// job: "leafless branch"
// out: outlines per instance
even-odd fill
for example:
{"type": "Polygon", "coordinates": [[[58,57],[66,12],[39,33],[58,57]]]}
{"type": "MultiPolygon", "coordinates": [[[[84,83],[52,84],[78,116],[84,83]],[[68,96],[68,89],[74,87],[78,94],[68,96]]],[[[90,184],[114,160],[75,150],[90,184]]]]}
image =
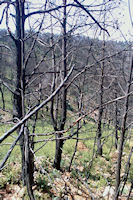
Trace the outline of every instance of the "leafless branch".
{"type": "Polygon", "coordinates": [[[70,76],[73,70],[74,66],[72,66],[72,67],[65,79],[64,79],[55,91],[45,100],[38,106],[32,111],[21,120],[13,127],[3,135],[0,139],[0,143],[4,140],[12,133],[17,129],[23,124],[31,117],[37,112],[45,105],[50,101],[51,101],[52,97],[53,99],[55,95],[59,92],[66,82],[70,76]]]}
{"type": "Polygon", "coordinates": [[[26,16],[25,14],[25,19],[33,15],[39,14],[43,14],[50,13],[50,12],[58,10],[65,7],[73,6],[77,7],[77,5],[73,4],[68,4],[65,6],[61,5],[63,6],[57,6],[57,7],[46,10],[39,10],[34,12],[28,13],[26,16]]]}
{"type": "Polygon", "coordinates": [[[100,29],[106,32],[108,32],[106,33],[110,36],[109,32],[104,28],[100,25],[100,24],[93,16],[88,10],[88,9],[85,8],[78,0],[74,0],[74,2],[76,2],[79,6],[81,8],[90,16],[93,21],[97,24],[100,29]]]}
{"type": "Polygon", "coordinates": [[[20,131],[19,134],[16,139],[12,144],[10,148],[5,157],[0,166],[0,171],[3,169],[6,162],[14,148],[21,136],[22,135],[24,126],[22,126],[20,131]]]}

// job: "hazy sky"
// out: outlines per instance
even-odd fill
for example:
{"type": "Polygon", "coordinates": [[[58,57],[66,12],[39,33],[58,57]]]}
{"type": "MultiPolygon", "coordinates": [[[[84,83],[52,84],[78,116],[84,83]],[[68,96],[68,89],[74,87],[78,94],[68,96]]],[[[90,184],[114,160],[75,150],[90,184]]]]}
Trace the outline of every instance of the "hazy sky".
{"type": "MultiPolygon", "coordinates": [[[[118,3],[118,0],[116,0],[117,4],[116,6],[118,6],[116,9],[110,12],[110,16],[108,16],[110,21],[111,20],[115,22],[113,26],[114,26],[114,29],[108,27],[108,30],[110,34],[110,37],[107,39],[122,40],[128,40],[132,41],[133,39],[133,29],[132,24],[130,19],[129,10],[129,6],[131,10],[131,15],[133,12],[133,0],[123,0],[119,1],[121,2],[120,6],[118,3]],[[129,4],[128,4],[130,1],[130,7],[129,4]]],[[[86,32],[86,29],[83,29],[83,32],[80,28],[81,34],[86,34],[89,36],[94,35],[94,30],[88,29],[86,32]]],[[[29,0],[33,3],[34,2],[36,9],[40,6],[43,1],[41,0],[29,0]]],[[[77,19],[73,17],[71,17],[70,21],[76,24],[76,23],[80,21],[87,20],[88,18],[77,19]]],[[[100,2],[103,2],[103,0],[86,0],[85,2],[86,6],[88,1],[89,1],[89,6],[91,2],[93,5],[100,2]]],[[[40,16],[34,16],[30,22],[32,27],[35,22],[34,27],[38,26],[37,25],[37,21],[35,24],[36,19],[40,16]]],[[[13,31],[15,30],[14,22],[11,19],[9,22],[10,29],[13,31]]],[[[51,25],[50,24],[50,19],[47,15],[47,17],[45,21],[46,26],[44,27],[48,29],[48,27],[45,27],[51,25]]],[[[3,20],[3,22],[0,26],[0,28],[6,28],[5,24],[5,20],[3,20]]],[[[97,37],[101,38],[101,36],[98,31],[97,32],[96,38],[97,37]]],[[[57,23],[55,27],[58,28],[58,24],[57,23]]],[[[53,2],[57,3],[56,2],[60,3],[56,0],[53,2]]],[[[96,16],[98,21],[99,18],[96,16]]],[[[14,9],[11,9],[11,13],[12,11],[14,9]]],[[[131,17],[133,18],[133,14],[131,17]]],[[[67,1],[71,2],[70,0],[67,1]]],[[[1,17],[1,13],[0,15],[1,17]]]]}

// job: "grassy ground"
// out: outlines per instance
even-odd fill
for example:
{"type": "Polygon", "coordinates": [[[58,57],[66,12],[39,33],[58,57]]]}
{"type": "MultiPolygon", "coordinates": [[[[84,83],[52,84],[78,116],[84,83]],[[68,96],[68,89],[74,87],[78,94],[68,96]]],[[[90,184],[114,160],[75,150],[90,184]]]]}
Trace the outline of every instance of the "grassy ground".
{"type": "MultiPolygon", "coordinates": [[[[94,148],[94,140],[96,133],[96,126],[94,122],[91,121],[84,123],[82,128],[79,132],[79,140],[76,155],[75,155],[71,169],[71,173],[67,171],[70,164],[70,161],[74,151],[76,140],[72,139],[65,141],[64,145],[61,165],[63,172],[59,172],[52,167],[53,162],[54,158],[55,146],[55,141],[48,142],[44,145],[45,142],[37,143],[35,145],[35,151],[43,145],[45,146],[36,152],[35,164],[37,169],[35,172],[35,180],[36,184],[34,189],[35,191],[36,199],[63,199],[63,195],[67,192],[72,194],[82,196],[82,200],[83,199],[89,199],[87,187],[89,187],[91,191],[97,198],[102,199],[102,195],[106,186],[108,185],[115,186],[115,169],[118,152],[115,148],[114,143],[114,130],[113,125],[109,127],[105,125],[103,127],[103,155],[104,156],[100,157],[95,154],[96,150],[96,144],[94,148]],[[40,166],[42,166],[46,172],[44,175],[39,172],[40,166]],[[69,192],[65,188],[65,184],[69,188],[69,192]],[[62,180],[70,180],[68,181],[61,182],[62,180]],[[74,190],[78,192],[74,194],[74,190]]],[[[6,168],[0,174],[0,195],[3,190],[6,196],[8,192],[7,191],[9,188],[9,194],[16,195],[18,196],[14,198],[23,199],[16,192],[18,189],[20,194],[26,198],[28,198],[25,190],[22,186],[21,179],[21,157],[19,147],[19,145],[14,148],[10,158],[8,159],[6,168]]],[[[36,133],[46,133],[54,131],[52,127],[48,120],[40,120],[37,122],[36,133]]],[[[12,136],[8,137],[0,147],[0,163],[3,159],[10,146],[9,143],[13,143],[15,136],[16,138],[16,133],[13,133],[12,136]]],[[[132,139],[127,141],[125,145],[122,167],[122,174],[124,174],[125,164],[128,158],[129,152],[133,143],[132,139]]],[[[12,125],[2,124],[0,126],[0,137],[7,130],[11,128],[12,125]]],[[[133,177],[133,169],[131,168],[129,179],[127,184],[129,187],[131,181],[133,177]]],[[[39,136],[34,141],[43,140],[49,137],[39,136]]],[[[129,188],[123,191],[127,195],[129,188]]],[[[30,133],[32,131],[32,127],[33,125],[31,121],[30,133]]],[[[79,198],[75,196],[75,200],[79,198]]]]}

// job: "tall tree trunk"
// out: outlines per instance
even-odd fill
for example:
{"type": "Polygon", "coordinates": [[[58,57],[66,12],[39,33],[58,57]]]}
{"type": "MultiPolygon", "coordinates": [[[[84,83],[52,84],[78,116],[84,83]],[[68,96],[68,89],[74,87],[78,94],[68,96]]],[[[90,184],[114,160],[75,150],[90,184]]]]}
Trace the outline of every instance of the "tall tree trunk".
{"type": "MultiPolygon", "coordinates": [[[[24,7],[25,1],[21,0],[16,0],[15,4],[16,6],[16,37],[15,41],[16,49],[16,59],[17,71],[16,86],[16,90],[14,96],[14,119],[17,118],[18,120],[23,118],[25,114],[25,88],[25,75],[24,56],[24,32],[25,16],[24,7]]],[[[34,199],[34,198],[32,194],[32,189],[31,187],[33,183],[34,179],[33,180],[34,164],[33,155],[30,151],[30,145],[29,143],[27,127],[25,127],[23,131],[23,133],[19,141],[20,145],[22,160],[22,177],[23,185],[27,185],[27,188],[30,195],[31,193],[30,199],[34,199]],[[27,157],[28,154],[28,159],[27,157]],[[27,143],[28,141],[28,145],[27,143]],[[30,188],[29,186],[30,184],[30,188]]]]}
{"type": "Polygon", "coordinates": [[[103,60],[102,67],[101,79],[100,84],[100,102],[99,113],[98,120],[97,135],[97,151],[98,155],[102,155],[102,146],[101,142],[102,132],[102,122],[103,108],[102,106],[103,102],[103,88],[104,74],[104,62],[103,60]]]}
{"type": "MultiPolygon", "coordinates": [[[[115,105],[115,147],[117,150],[118,144],[118,103],[116,100],[115,105]]],[[[115,97],[117,100],[118,95],[117,97],[117,89],[115,89],[115,97]]]]}
{"type": "Polygon", "coordinates": [[[25,162],[25,175],[26,175],[25,179],[27,190],[30,200],[35,200],[32,188],[33,184],[34,176],[33,178],[34,170],[34,159],[33,154],[30,149],[31,145],[30,147],[30,143],[29,132],[27,126],[25,126],[24,129],[24,134],[25,150],[24,154],[25,158],[24,156],[25,162]]]}
{"type": "Polygon", "coordinates": [[[116,179],[115,194],[115,200],[117,200],[119,196],[119,189],[120,183],[121,167],[122,157],[124,146],[125,137],[126,129],[126,125],[128,112],[129,104],[129,98],[130,96],[128,95],[130,91],[132,80],[133,64],[133,56],[132,58],[131,67],[130,74],[127,86],[126,96],[125,99],[124,112],[122,124],[121,129],[120,142],[118,150],[119,151],[118,156],[117,164],[116,169],[116,179]]]}
{"type": "Polygon", "coordinates": [[[3,107],[2,105],[4,111],[5,109],[5,104],[4,93],[1,86],[0,85],[0,89],[2,101],[3,107]]]}
{"type": "MultiPolygon", "coordinates": [[[[24,104],[23,106],[24,99],[25,81],[24,77],[25,78],[23,66],[24,60],[24,22],[24,2],[20,2],[19,0],[16,0],[16,37],[17,39],[15,40],[16,50],[16,59],[17,71],[16,86],[16,90],[14,96],[14,118],[21,119],[23,116],[24,118],[24,104]]],[[[25,158],[24,154],[25,150],[24,143],[24,135],[23,133],[19,141],[21,150],[22,160],[22,178],[24,186],[26,184],[25,179],[25,158]]]]}
{"type": "MultiPolygon", "coordinates": [[[[63,78],[65,78],[67,74],[67,62],[66,58],[67,54],[66,43],[67,43],[66,32],[66,4],[67,0],[63,0],[64,10],[64,14],[62,26],[63,35],[62,44],[62,64],[63,74],[63,78]]],[[[56,148],[55,152],[54,167],[59,170],[60,168],[62,152],[63,145],[64,141],[61,139],[59,138],[62,137],[62,134],[59,135],[56,135],[56,148]]],[[[61,109],[61,119],[60,123],[59,128],[60,131],[64,130],[65,123],[66,121],[67,107],[66,103],[67,95],[67,90],[64,85],[62,93],[62,100],[61,104],[62,102],[61,109]]]]}
{"type": "Polygon", "coordinates": [[[103,108],[102,106],[103,102],[103,88],[104,74],[104,62],[103,60],[102,67],[101,79],[100,84],[100,102],[99,113],[98,120],[97,135],[97,151],[98,155],[102,155],[102,146],[101,142],[102,132],[102,122],[103,108]]]}
{"type": "MultiPolygon", "coordinates": [[[[102,155],[102,146],[101,142],[102,132],[102,124],[103,108],[102,106],[103,102],[103,95],[104,91],[103,88],[104,78],[104,74],[105,62],[104,59],[101,65],[101,73],[100,88],[100,102],[99,113],[98,120],[97,135],[97,151],[98,155],[102,155]]],[[[103,32],[103,58],[105,55],[105,32],[103,32]]],[[[105,0],[103,0],[104,6],[104,29],[105,27],[105,21],[106,9],[105,0]]]]}

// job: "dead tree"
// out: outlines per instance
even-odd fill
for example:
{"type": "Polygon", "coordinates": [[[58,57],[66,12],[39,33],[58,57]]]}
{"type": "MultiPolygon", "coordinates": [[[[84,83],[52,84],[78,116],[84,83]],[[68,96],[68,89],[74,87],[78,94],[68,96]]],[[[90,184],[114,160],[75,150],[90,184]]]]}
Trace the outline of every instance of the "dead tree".
{"type": "Polygon", "coordinates": [[[132,56],[130,72],[128,81],[127,86],[125,101],[124,106],[124,112],[122,121],[121,130],[120,138],[120,142],[118,150],[119,151],[118,156],[116,170],[116,179],[115,194],[115,198],[113,199],[117,200],[119,196],[120,187],[121,177],[121,167],[122,157],[124,146],[125,137],[126,131],[126,127],[128,115],[129,104],[129,100],[130,94],[129,96],[131,85],[132,85],[132,81],[133,65],[133,58],[132,56]]]}
{"type": "MultiPolygon", "coordinates": [[[[118,144],[118,103],[116,100],[115,105],[115,147],[117,150],[118,144]]],[[[115,82],[115,98],[119,97],[118,96],[117,86],[115,82]]]]}
{"type": "MultiPolygon", "coordinates": [[[[51,107],[50,111],[51,115],[52,123],[55,131],[60,131],[64,130],[66,120],[67,110],[67,106],[66,102],[67,98],[67,90],[65,85],[64,85],[61,92],[57,97],[51,101],[51,107]],[[60,110],[60,116],[58,114],[58,110],[60,110]],[[56,105],[56,110],[54,107],[55,103],[56,105]],[[60,117],[60,121],[58,118],[58,117],[60,117]],[[56,102],[55,101],[56,98],[56,102]],[[60,109],[59,107],[60,105],[60,109]],[[60,98],[62,99],[59,99],[60,98]]],[[[63,22],[61,23],[62,27],[62,66],[61,73],[63,73],[62,78],[63,79],[65,79],[67,75],[67,51],[66,47],[67,41],[66,22],[66,8],[67,0],[63,0],[63,7],[64,5],[63,12],[63,22]]],[[[61,140],[60,138],[62,135],[57,134],[56,137],[56,147],[55,152],[54,167],[59,170],[60,170],[61,158],[62,154],[63,142],[64,142],[62,138],[61,140]]],[[[58,78],[56,74],[56,65],[55,60],[54,49],[52,52],[52,60],[55,73],[54,74],[52,86],[52,93],[55,89],[55,87],[58,78]]]]}
{"type": "MultiPolygon", "coordinates": [[[[16,72],[17,70],[16,77],[16,88],[15,90],[13,100],[14,98],[13,105],[13,112],[14,122],[21,120],[25,115],[25,63],[24,65],[25,57],[25,43],[24,39],[25,35],[25,1],[20,0],[16,0],[14,3],[15,11],[16,11],[15,15],[16,27],[16,32],[15,36],[12,34],[10,29],[8,26],[8,11],[6,16],[7,22],[7,26],[10,37],[12,38],[15,44],[16,52],[16,72]]],[[[22,128],[18,129],[18,135],[20,131],[20,129],[21,129],[21,137],[19,139],[20,146],[22,159],[22,177],[23,185],[27,185],[27,187],[30,199],[34,199],[33,193],[32,191],[33,177],[33,161],[32,157],[33,156],[29,156],[30,153],[29,140],[26,139],[30,136],[28,136],[27,126],[24,126],[23,129],[22,128]],[[28,156],[28,158],[27,159],[27,154],[28,156]]]]}
{"type": "MultiPolygon", "coordinates": [[[[102,106],[103,102],[104,88],[103,83],[104,85],[104,75],[105,65],[105,61],[103,60],[101,64],[101,70],[100,85],[100,104],[98,116],[98,120],[97,133],[97,151],[98,155],[102,155],[102,146],[101,142],[102,132],[102,124],[103,108],[102,106]]],[[[103,53],[102,52],[103,59],[105,56],[105,32],[103,32],[103,51],[102,49],[103,53]]],[[[106,12],[106,8],[105,6],[104,13],[104,23],[103,25],[105,30],[105,18],[106,12]]],[[[104,3],[105,5],[105,2],[104,3]]]]}

